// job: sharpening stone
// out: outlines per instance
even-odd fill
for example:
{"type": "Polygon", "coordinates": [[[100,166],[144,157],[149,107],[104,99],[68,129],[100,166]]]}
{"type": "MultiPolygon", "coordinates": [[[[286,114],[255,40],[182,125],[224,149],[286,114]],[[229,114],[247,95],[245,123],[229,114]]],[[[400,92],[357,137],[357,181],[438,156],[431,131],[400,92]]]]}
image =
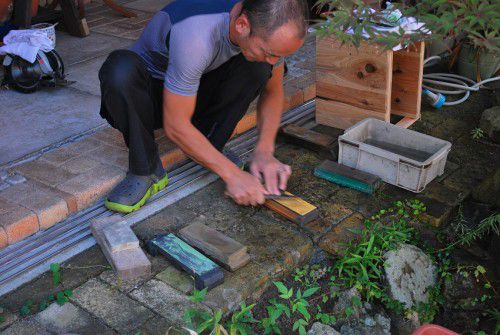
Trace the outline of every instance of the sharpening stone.
{"type": "Polygon", "coordinates": [[[264,204],[267,207],[290,220],[301,225],[303,225],[315,219],[319,216],[319,211],[317,207],[294,195],[288,192],[283,193],[290,197],[284,197],[272,199],[267,199],[264,204]]]}
{"type": "Polygon", "coordinates": [[[182,240],[171,233],[167,235],[160,235],[152,239],[147,242],[147,248],[151,255],[155,256],[161,254],[167,258],[173,265],[184,270],[195,279],[195,285],[196,289],[201,290],[205,288],[211,289],[221,284],[224,280],[224,274],[222,270],[219,266],[182,240]]]}
{"type": "Polygon", "coordinates": [[[334,183],[354,189],[365,193],[372,194],[381,186],[381,179],[377,176],[343,165],[337,163],[332,161],[326,160],[317,167],[315,168],[314,173],[316,176],[334,183]]]}
{"type": "Polygon", "coordinates": [[[230,271],[234,271],[242,267],[248,263],[250,258],[247,252],[247,247],[220,232],[201,223],[194,223],[179,230],[179,236],[185,241],[209,257],[217,262],[230,271]]]}

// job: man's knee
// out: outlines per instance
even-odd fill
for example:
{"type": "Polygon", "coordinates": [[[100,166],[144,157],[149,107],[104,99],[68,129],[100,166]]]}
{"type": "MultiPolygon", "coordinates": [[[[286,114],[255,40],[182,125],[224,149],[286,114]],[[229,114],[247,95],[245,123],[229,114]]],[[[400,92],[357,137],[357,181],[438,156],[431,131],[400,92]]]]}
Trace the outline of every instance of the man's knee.
{"type": "Polygon", "coordinates": [[[103,94],[106,92],[121,92],[126,93],[127,89],[136,85],[141,76],[140,63],[141,61],[136,54],[128,50],[116,50],[111,53],[106,60],[99,71],[99,77],[101,84],[101,89],[103,94]]]}

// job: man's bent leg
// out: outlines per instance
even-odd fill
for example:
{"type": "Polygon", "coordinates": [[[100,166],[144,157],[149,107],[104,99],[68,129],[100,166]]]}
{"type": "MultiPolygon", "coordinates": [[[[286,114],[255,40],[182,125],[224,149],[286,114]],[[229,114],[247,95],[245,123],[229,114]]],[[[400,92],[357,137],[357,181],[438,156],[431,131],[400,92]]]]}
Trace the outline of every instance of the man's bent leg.
{"type": "Polygon", "coordinates": [[[111,191],[105,203],[109,209],[127,213],[137,210],[144,204],[149,197],[166,186],[168,179],[159,159],[158,150],[154,138],[154,129],[161,127],[161,106],[163,86],[161,82],[151,78],[139,56],[129,50],[119,50],[112,53],[103,65],[99,73],[101,84],[102,101],[101,106],[101,116],[107,119],[112,126],[120,130],[129,149],[129,171],[125,179],[111,191]]]}
{"type": "Polygon", "coordinates": [[[204,134],[217,149],[221,151],[231,136],[238,123],[246,113],[251,102],[260,95],[272,74],[272,66],[266,63],[250,62],[241,54],[232,58],[218,68],[202,76],[198,96],[195,112],[192,119],[193,124],[204,134]]]}

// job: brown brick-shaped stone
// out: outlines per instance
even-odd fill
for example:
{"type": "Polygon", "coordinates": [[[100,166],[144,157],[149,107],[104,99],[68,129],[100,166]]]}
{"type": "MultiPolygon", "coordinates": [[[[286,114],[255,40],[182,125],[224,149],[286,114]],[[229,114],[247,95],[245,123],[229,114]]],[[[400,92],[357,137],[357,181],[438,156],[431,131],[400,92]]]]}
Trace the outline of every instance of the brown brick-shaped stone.
{"type": "Polygon", "coordinates": [[[470,192],[464,190],[460,191],[452,189],[440,183],[434,181],[428,185],[426,187],[419,197],[425,197],[430,198],[449,205],[454,206],[458,205],[470,192]]]}
{"type": "Polygon", "coordinates": [[[433,226],[438,227],[445,223],[449,219],[453,209],[453,206],[447,204],[430,198],[423,197],[419,199],[425,204],[427,210],[421,215],[422,221],[423,221],[433,226]]]}
{"type": "Polygon", "coordinates": [[[101,147],[90,153],[85,155],[85,156],[100,162],[100,163],[112,165],[124,171],[128,171],[128,151],[120,148],[108,145],[102,145],[101,147]]]}
{"type": "Polygon", "coordinates": [[[28,181],[26,183],[15,185],[6,190],[0,194],[0,198],[4,200],[22,206],[32,211],[37,214],[40,229],[46,229],[58,222],[66,218],[68,214],[68,210],[66,202],[58,193],[42,185],[28,181]]]}
{"type": "Polygon", "coordinates": [[[48,163],[55,166],[59,166],[65,162],[78,156],[79,156],[79,153],[72,150],[72,149],[65,147],[61,147],[43,155],[40,159],[40,160],[48,163]]]}
{"type": "Polygon", "coordinates": [[[107,194],[124,176],[124,172],[113,166],[102,164],[95,168],[79,175],[57,186],[57,189],[75,196],[77,202],[78,210],[81,210],[89,206],[99,199],[107,194]]]}
{"type": "Polygon", "coordinates": [[[41,160],[36,160],[16,167],[16,171],[29,178],[34,179],[46,185],[53,187],[75,176],[75,175],[59,167],[55,167],[55,166],[45,161],[41,160]]]}
{"type": "Polygon", "coordinates": [[[364,219],[362,215],[358,213],[356,213],[342,221],[337,225],[328,233],[320,240],[319,245],[320,248],[334,255],[338,255],[342,251],[346,244],[360,237],[354,233],[349,230],[361,230],[363,226],[364,219]]]}
{"type": "Polygon", "coordinates": [[[11,244],[15,243],[37,232],[39,228],[37,217],[35,213],[21,206],[4,201],[0,199],[0,226],[3,228],[7,235],[8,243],[11,244]]]}
{"type": "Polygon", "coordinates": [[[8,244],[8,237],[6,232],[3,227],[0,226],[0,249],[6,247],[8,244]]]}
{"type": "Polygon", "coordinates": [[[79,156],[66,162],[60,166],[61,168],[74,174],[79,174],[84,173],[100,165],[101,163],[95,160],[88,156],[79,156]]]}
{"type": "Polygon", "coordinates": [[[71,144],[67,146],[67,148],[82,155],[93,151],[103,145],[102,142],[92,137],[88,137],[86,138],[78,141],[71,144]]]}
{"type": "Polygon", "coordinates": [[[95,133],[92,137],[92,138],[97,140],[107,145],[114,146],[119,148],[126,149],[126,145],[124,141],[123,136],[120,131],[117,130],[113,128],[107,128],[102,130],[95,133]]]}
{"type": "Polygon", "coordinates": [[[296,80],[292,80],[292,81],[285,85],[284,89],[285,97],[285,110],[290,109],[296,107],[300,105],[304,102],[304,96],[303,91],[298,88],[296,80]]]}

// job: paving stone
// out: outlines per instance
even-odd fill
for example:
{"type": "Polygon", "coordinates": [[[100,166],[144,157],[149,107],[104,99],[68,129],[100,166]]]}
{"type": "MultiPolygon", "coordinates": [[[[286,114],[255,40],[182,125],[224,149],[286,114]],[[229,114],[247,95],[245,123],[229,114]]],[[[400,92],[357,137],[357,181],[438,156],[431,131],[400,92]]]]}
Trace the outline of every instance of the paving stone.
{"type": "Polygon", "coordinates": [[[35,213],[23,207],[5,201],[0,199],[0,226],[2,226],[7,235],[9,244],[15,243],[35,233],[39,230],[38,220],[35,213]]]}
{"type": "Polygon", "coordinates": [[[6,182],[11,185],[17,185],[26,182],[26,178],[23,176],[19,174],[16,173],[14,174],[9,175],[5,181],[6,182]]]}
{"type": "MultiPolygon", "coordinates": [[[[111,286],[116,288],[120,291],[124,293],[128,293],[135,289],[139,288],[143,283],[143,281],[136,281],[132,282],[128,281],[124,281],[119,278],[113,270],[106,270],[99,275],[99,278],[103,281],[107,283],[111,286]]],[[[150,278],[145,278],[144,281],[148,279],[150,278]]]]}
{"type": "Polygon", "coordinates": [[[137,0],[135,1],[129,2],[125,4],[126,9],[127,8],[144,11],[154,13],[158,12],[160,10],[172,1],[173,0],[137,0]]]}
{"type": "Polygon", "coordinates": [[[118,147],[121,148],[126,149],[126,147],[124,139],[122,133],[118,130],[114,128],[110,127],[107,127],[93,134],[92,138],[99,141],[103,144],[114,147],[118,147]]]}
{"type": "Polygon", "coordinates": [[[0,181],[5,181],[5,179],[7,179],[9,175],[9,172],[6,170],[0,170],[0,181]]]}
{"type": "MultiPolygon", "coordinates": [[[[98,97],[101,95],[100,82],[98,75],[100,69],[105,60],[107,59],[108,54],[97,57],[73,65],[67,70],[66,77],[67,80],[75,81],[71,87],[98,97]]],[[[105,24],[109,25],[109,18],[101,18],[101,26],[105,24]]],[[[89,26],[93,25],[89,22],[88,22],[89,26]]],[[[91,28],[92,34],[94,30],[91,28]]]]}
{"type": "Polygon", "coordinates": [[[121,251],[140,248],[139,241],[134,233],[127,223],[123,221],[117,221],[119,222],[112,223],[103,228],[102,233],[104,240],[108,245],[111,252],[114,253],[121,251]]]}
{"type": "Polygon", "coordinates": [[[74,174],[81,174],[93,169],[101,165],[101,163],[87,156],[79,156],[75,158],[68,161],[61,165],[61,168],[74,174]]]}
{"type": "Polygon", "coordinates": [[[446,186],[436,182],[431,182],[425,189],[422,193],[417,196],[417,198],[425,197],[433,199],[447,204],[451,206],[456,206],[465,199],[470,192],[464,191],[459,191],[451,189],[446,186]]]}
{"type": "Polygon", "coordinates": [[[131,299],[118,291],[94,278],[74,290],[71,300],[86,310],[104,321],[110,327],[121,333],[129,332],[137,328],[146,321],[154,316],[152,312],[137,302],[131,299]]]}
{"type": "Polygon", "coordinates": [[[40,186],[30,181],[26,183],[15,185],[6,190],[0,194],[0,198],[4,200],[24,207],[36,213],[40,229],[46,229],[67,217],[68,213],[67,205],[65,200],[59,197],[59,194],[46,187],[40,186]]]}
{"type": "Polygon", "coordinates": [[[421,216],[423,221],[435,227],[439,227],[449,219],[454,207],[445,203],[429,198],[423,197],[419,199],[425,204],[427,210],[421,216]]]}
{"type": "Polygon", "coordinates": [[[67,161],[77,157],[81,154],[77,152],[76,152],[69,148],[65,147],[61,147],[54,150],[43,155],[40,159],[42,161],[46,162],[55,166],[59,166],[67,161]]]}
{"type": "Polygon", "coordinates": [[[8,245],[9,245],[7,232],[6,232],[4,228],[0,226],[0,249],[6,247],[8,245]]]}
{"type": "Polygon", "coordinates": [[[68,334],[72,333],[82,335],[86,334],[90,335],[97,334],[117,334],[112,330],[87,312],[71,303],[67,303],[61,306],[56,303],[53,303],[46,309],[36,315],[34,319],[39,323],[52,332],[60,334],[68,334]]]}
{"type": "Polygon", "coordinates": [[[268,282],[269,278],[270,278],[265,268],[258,264],[251,261],[250,263],[240,270],[232,273],[228,272],[225,273],[225,279],[224,283],[208,292],[203,303],[213,310],[217,310],[220,309],[226,313],[234,310],[238,308],[240,303],[248,298],[257,291],[268,282]]]}
{"type": "Polygon", "coordinates": [[[163,282],[155,279],[152,279],[139,288],[131,292],[130,296],[147,306],[166,319],[170,324],[180,326],[184,325],[183,316],[186,310],[190,308],[197,308],[209,311],[209,309],[200,304],[196,304],[190,301],[187,296],[179,292],[163,282]]]}
{"type": "Polygon", "coordinates": [[[55,167],[47,162],[42,160],[37,160],[21,165],[15,168],[18,172],[29,178],[34,179],[48,186],[53,187],[76,176],[76,175],[58,167],[55,167]]]}
{"type": "Polygon", "coordinates": [[[35,335],[33,334],[40,335],[50,335],[51,333],[46,329],[41,324],[36,321],[32,318],[24,319],[17,322],[12,325],[8,328],[2,331],[1,335],[35,335]]]}
{"type": "MultiPolygon", "coordinates": [[[[71,68],[71,65],[78,63],[101,56],[107,55],[114,50],[119,49],[126,49],[131,45],[131,41],[123,38],[101,34],[96,32],[91,34],[84,39],[72,36],[64,32],[57,31],[57,42],[58,46],[56,49],[64,61],[67,68],[71,68]]],[[[120,14],[116,13],[116,17],[121,18],[120,14]]],[[[98,114],[99,107],[94,112],[98,114]]],[[[111,8],[108,12],[112,13],[111,8]]]]}
{"type": "Polygon", "coordinates": [[[173,266],[169,266],[164,270],[157,274],[155,278],[167,284],[182,293],[186,294],[190,294],[193,290],[194,286],[194,282],[192,278],[185,272],[179,270],[173,266]]]}
{"type": "Polygon", "coordinates": [[[104,164],[111,165],[123,171],[128,171],[128,153],[125,149],[121,149],[108,145],[104,145],[91,153],[84,155],[98,161],[104,164]]]}
{"type": "MultiPolygon", "coordinates": [[[[0,106],[4,107],[0,116],[0,123],[2,127],[0,134],[0,165],[4,164],[33,153],[37,151],[65,140],[70,137],[77,135],[101,125],[105,122],[99,115],[100,98],[74,89],[70,87],[59,87],[55,89],[42,89],[31,95],[21,94],[13,90],[2,90],[0,97],[0,106]],[[49,100],[51,105],[46,105],[49,100]]],[[[84,39],[72,37],[86,44],[84,50],[72,50],[76,54],[84,54],[86,50],[94,48],[89,40],[92,36],[84,39]]],[[[66,67],[69,67],[68,59],[62,54],[66,67]]]]}
{"type": "Polygon", "coordinates": [[[63,182],[56,187],[57,189],[65,192],[74,195],[77,201],[78,210],[81,210],[89,206],[99,199],[105,196],[114,186],[120,182],[124,176],[124,172],[110,165],[101,164],[101,165],[95,168],[63,182]]]}
{"type": "Polygon", "coordinates": [[[449,160],[446,163],[444,172],[441,176],[437,176],[435,180],[435,181],[440,182],[442,181],[454,172],[460,168],[461,167],[457,164],[449,160]]]}
{"type": "Polygon", "coordinates": [[[3,322],[0,323],[0,331],[7,328],[8,327],[18,320],[18,315],[6,309],[7,308],[0,307],[0,317],[3,317],[3,322]]]}
{"type": "Polygon", "coordinates": [[[187,333],[182,328],[178,326],[176,327],[172,325],[169,321],[162,317],[156,316],[145,323],[139,328],[133,331],[132,334],[149,335],[184,335],[187,333]]]}
{"type": "Polygon", "coordinates": [[[344,247],[344,245],[357,237],[358,236],[349,230],[351,229],[357,229],[358,230],[363,228],[364,219],[362,215],[358,213],[354,213],[353,215],[342,221],[336,226],[319,241],[319,247],[329,253],[335,255],[339,255],[344,247]]]}
{"type": "Polygon", "coordinates": [[[68,145],[67,148],[75,152],[77,152],[81,154],[85,154],[93,151],[102,145],[102,142],[101,142],[91,136],[77,141],[68,145]]]}
{"type": "Polygon", "coordinates": [[[0,181],[0,192],[4,190],[5,190],[11,186],[11,185],[1,180],[0,181]]]}

